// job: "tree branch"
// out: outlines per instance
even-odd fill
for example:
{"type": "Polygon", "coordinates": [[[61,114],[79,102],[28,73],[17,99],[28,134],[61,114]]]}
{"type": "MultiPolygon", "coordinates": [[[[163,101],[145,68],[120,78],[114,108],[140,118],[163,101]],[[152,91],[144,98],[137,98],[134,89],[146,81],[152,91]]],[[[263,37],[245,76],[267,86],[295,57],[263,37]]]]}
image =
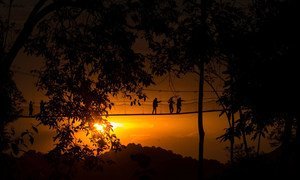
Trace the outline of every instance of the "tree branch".
{"type": "MultiPolygon", "coordinates": [[[[219,100],[221,98],[214,86],[206,79],[203,80],[209,85],[216,95],[219,100]]],[[[228,123],[231,128],[232,126],[230,121],[231,117],[230,119],[230,115],[226,110],[226,109],[225,105],[221,102],[220,102],[223,109],[227,117],[228,123]]]]}
{"type": "Polygon", "coordinates": [[[8,53],[5,59],[4,63],[6,67],[4,68],[8,70],[11,66],[15,58],[19,51],[23,46],[25,42],[31,33],[33,29],[36,24],[40,19],[37,20],[36,15],[39,11],[44,5],[47,0],[40,0],[35,6],[31,12],[27,20],[24,25],[23,29],[22,30],[16,39],[14,43],[8,53]]]}
{"type": "Polygon", "coordinates": [[[23,28],[7,55],[5,59],[4,66],[4,68],[8,70],[11,66],[15,58],[20,50],[24,45],[28,38],[31,34],[34,28],[37,24],[38,22],[51,13],[64,7],[71,7],[84,9],[95,9],[95,5],[93,3],[93,5],[88,3],[84,0],[62,0],[56,1],[48,5],[43,8],[47,0],[40,0],[36,5],[30,14],[29,17],[25,23],[23,28]]]}
{"type": "Polygon", "coordinates": [[[11,11],[13,2],[13,0],[10,0],[9,7],[8,15],[7,22],[8,30],[6,32],[3,43],[3,49],[5,53],[5,48],[8,35],[10,26],[11,15],[11,11]]]}

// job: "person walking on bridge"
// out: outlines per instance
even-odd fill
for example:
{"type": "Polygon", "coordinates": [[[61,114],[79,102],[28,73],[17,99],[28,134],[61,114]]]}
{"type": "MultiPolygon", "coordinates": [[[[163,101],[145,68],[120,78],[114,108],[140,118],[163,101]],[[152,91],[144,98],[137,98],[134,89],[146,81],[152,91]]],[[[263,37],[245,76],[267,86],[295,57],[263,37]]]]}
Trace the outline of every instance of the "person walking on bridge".
{"type": "Polygon", "coordinates": [[[157,110],[158,104],[159,103],[162,101],[158,101],[156,97],[153,101],[153,107],[152,114],[157,114],[157,110]]]}
{"type": "Polygon", "coordinates": [[[171,97],[168,101],[170,113],[172,114],[174,110],[174,107],[173,107],[175,103],[173,99],[173,97],[171,97]]]}
{"type": "Polygon", "coordinates": [[[181,99],[181,98],[180,96],[177,100],[177,105],[176,103],[177,109],[176,113],[180,113],[181,112],[182,102],[183,101],[185,101],[181,99]]]}

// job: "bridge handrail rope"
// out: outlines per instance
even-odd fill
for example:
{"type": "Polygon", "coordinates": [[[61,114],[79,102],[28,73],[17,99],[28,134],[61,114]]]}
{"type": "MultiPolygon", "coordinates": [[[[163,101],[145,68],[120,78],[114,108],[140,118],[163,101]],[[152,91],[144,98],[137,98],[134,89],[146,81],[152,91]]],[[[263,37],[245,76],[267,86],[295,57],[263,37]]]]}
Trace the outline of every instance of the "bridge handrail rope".
{"type": "MultiPolygon", "coordinates": [[[[114,101],[115,105],[111,112],[108,116],[132,116],[149,115],[153,116],[168,115],[177,115],[190,114],[194,114],[199,113],[195,110],[197,109],[198,100],[197,98],[185,99],[182,103],[183,111],[179,113],[169,113],[168,104],[169,97],[167,98],[161,97],[161,92],[166,93],[172,93],[173,97],[178,98],[180,93],[195,93],[194,97],[197,97],[198,90],[176,90],[170,74],[169,75],[169,86],[170,90],[164,89],[157,89],[145,88],[144,91],[150,91],[159,93],[159,100],[162,103],[159,103],[158,110],[159,113],[155,114],[151,114],[151,108],[153,105],[152,100],[142,101],[140,102],[141,106],[133,105],[135,108],[126,108],[131,107],[130,103],[131,101],[125,99],[121,100],[114,101]],[[118,110],[118,106],[123,108],[119,109],[118,110]],[[119,112],[123,111],[123,113],[119,112]]],[[[19,69],[13,68],[13,72],[19,73],[30,76],[36,77],[36,74],[26,72],[19,69]]],[[[210,97],[204,97],[204,103],[215,103],[218,99],[215,97],[210,97]]],[[[212,106],[212,109],[206,109],[208,110],[203,111],[204,113],[211,112],[215,112],[222,111],[217,109],[213,109],[216,106],[212,106]]],[[[28,105],[22,105],[25,111],[21,117],[33,117],[24,115],[28,109],[28,105]]],[[[34,114],[38,114],[40,106],[33,105],[34,110],[34,114]]],[[[203,92],[214,93],[214,91],[207,91],[207,90],[203,92]]],[[[162,80],[162,82],[166,80],[168,76],[162,80]]],[[[222,92],[220,89],[216,92],[222,92]]],[[[105,116],[107,115],[102,115],[105,116]]]]}
{"type": "MultiPolygon", "coordinates": [[[[115,114],[101,115],[102,117],[105,116],[109,117],[112,116],[170,116],[177,115],[175,116],[179,115],[194,114],[198,114],[198,111],[191,111],[189,112],[173,113],[159,113],[155,114],[149,113],[135,113],[121,114],[117,113],[115,114]]],[[[220,112],[224,110],[221,110],[217,109],[214,109],[210,110],[206,110],[202,111],[203,113],[220,112]]],[[[36,117],[36,115],[32,116],[25,115],[21,115],[18,117],[25,118],[32,118],[36,117]]],[[[62,116],[51,116],[54,117],[64,117],[62,116]]]]}

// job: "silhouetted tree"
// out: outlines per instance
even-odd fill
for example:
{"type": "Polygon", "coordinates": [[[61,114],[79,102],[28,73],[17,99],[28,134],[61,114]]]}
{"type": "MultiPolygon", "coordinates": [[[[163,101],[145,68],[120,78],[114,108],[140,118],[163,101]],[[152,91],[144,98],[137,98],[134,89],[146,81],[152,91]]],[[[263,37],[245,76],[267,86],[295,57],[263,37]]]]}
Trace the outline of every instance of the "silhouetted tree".
{"type": "MultiPolygon", "coordinates": [[[[137,2],[117,2],[92,0],[88,1],[78,0],[65,0],[59,1],[39,0],[32,10],[16,39],[5,49],[1,47],[1,83],[1,95],[5,96],[4,106],[11,110],[10,103],[18,103],[11,98],[17,98],[17,91],[10,89],[15,87],[9,70],[18,52],[23,46],[28,54],[43,57],[45,66],[39,73],[38,88],[44,92],[50,98],[44,110],[43,116],[38,116],[38,120],[57,132],[54,138],[57,142],[56,146],[52,154],[73,153],[74,157],[81,158],[88,152],[85,145],[80,146],[82,140],[75,138],[75,133],[82,130],[88,133],[92,128],[96,118],[104,124],[106,132],[98,135],[92,141],[96,146],[95,150],[97,154],[111,147],[117,148],[120,142],[111,132],[111,124],[100,116],[107,115],[107,108],[111,108],[114,104],[110,100],[110,96],[116,96],[119,92],[126,97],[142,99],[146,97],[141,91],[143,87],[152,84],[152,76],[144,68],[144,59],[142,55],[131,50],[137,36],[135,29],[131,23],[130,10],[135,8],[137,2]],[[6,80],[6,84],[2,82],[2,78],[6,80]],[[8,86],[8,82],[13,85],[8,86]]],[[[6,42],[6,29],[11,23],[1,22],[1,45],[6,42]]],[[[3,116],[1,110],[1,121],[3,116]]]]}
{"type": "MultiPolygon", "coordinates": [[[[236,5],[234,2],[229,1],[224,3],[217,7],[217,11],[213,15],[215,24],[218,34],[218,48],[220,52],[222,58],[221,59],[224,65],[224,70],[221,76],[224,81],[224,90],[223,95],[219,98],[218,102],[222,105],[227,117],[231,122],[224,136],[219,137],[222,140],[230,140],[231,144],[230,153],[230,158],[232,163],[234,159],[233,151],[234,153],[234,139],[237,135],[238,137],[243,136],[244,147],[247,155],[247,142],[246,138],[247,120],[252,116],[249,116],[249,108],[243,104],[243,100],[239,91],[239,85],[235,82],[244,82],[238,80],[243,77],[236,73],[240,71],[235,64],[236,61],[240,60],[238,56],[232,52],[240,53],[239,49],[242,41],[251,26],[251,20],[246,8],[240,5],[236,5]],[[239,120],[235,118],[239,116],[239,120]]],[[[242,59],[241,59],[241,61],[247,61],[242,59]]]]}
{"type": "Polygon", "coordinates": [[[196,73],[199,77],[198,116],[199,149],[199,178],[203,180],[203,161],[204,139],[203,116],[202,112],[203,110],[203,95],[205,66],[212,58],[214,54],[214,34],[213,29],[210,23],[209,14],[212,8],[212,3],[206,0],[198,1],[190,0],[192,1],[185,1],[181,4],[177,2],[179,15],[177,22],[169,23],[169,31],[162,33],[158,38],[148,39],[149,46],[153,52],[152,57],[152,64],[151,64],[153,72],[157,75],[161,75],[169,71],[173,72],[179,76],[188,73],[196,73]]]}
{"type": "Polygon", "coordinates": [[[107,121],[100,116],[107,115],[107,108],[111,108],[114,104],[110,100],[110,95],[115,96],[120,93],[127,97],[133,98],[136,93],[136,98],[144,100],[145,96],[142,92],[142,87],[152,84],[152,76],[144,69],[144,59],[142,55],[135,52],[132,48],[137,36],[130,23],[130,10],[129,5],[123,2],[97,1],[90,3],[78,1],[79,4],[84,6],[65,6],[56,10],[49,14],[40,21],[25,45],[26,52],[32,55],[41,56],[45,59],[45,67],[39,73],[39,79],[37,85],[49,98],[44,115],[37,118],[44,124],[48,125],[58,133],[54,138],[58,142],[54,150],[58,153],[76,149],[84,152],[85,146],[81,146],[82,139],[75,139],[74,133],[78,131],[86,131],[87,134],[93,127],[94,123],[98,121],[106,126],[106,132],[96,138],[96,141],[92,141],[96,146],[95,150],[98,154],[110,148],[118,148],[119,141],[115,136],[110,134],[111,127],[107,121]]]}
{"type": "Polygon", "coordinates": [[[7,51],[10,46],[9,37],[14,25],[11,22],[11,15],[12,1],[8,2],[9,3],[0,1],[1,8],[6,5],[8,9],[8,14],[4,16],[5,15],[0,16],[0,108],[0,151],[1,153],[12,145],[13,146],[15,147],[15,144],[13,145],[12,144],[11,133],[13,132],[8,131],[5,127],[8,123],[13,121],[17,119],[18,115],[20,114],[22,110],[20,106],[24,101],[22,94],[18,89],[16,85],[12,79],[13,74],[9,68],[5,68],[3,64],[5,61],[7,55],[7,51]]]}
{"type": "MultiPolygon", "coordinates": [[[[251,113],[248,123],[254,132],[252,134],[254,138],[258,138],[257,152],[259,152],[260,140],[261,136],[265,136],[269,127],[277,124],[278,120],[283,120],[281,141],[283,148],[283,155],[289,155],[288,150],[293,136],[292,129],[297,121],[297,109],[292,100],[298,99],[298,89],[293,80],[297,75],[297,67],[293,60],[296,50],[294,39],[297,35],[292,19],[296,17],[295,1],[254,1],[252,8],[249,12],[250,13],[246,19],[248,24],[244,30],[240,29],[244,26],[238,26],[237,30],[233,28],[220,35],[222,46],[221,50],[230,58],[227,71],[225,71],[230,77],[227,82],[227,88],[231,91],[225,91],[225,95],[223,101],[230,103],[226,106],[237,106],[236,111],[240,109],[251,113]],[[229,101],[233,96],[237,101],[229,101]]],[[[231,27],[222,25],[227,21],[220,21],[220,27],[231,27]]]]}

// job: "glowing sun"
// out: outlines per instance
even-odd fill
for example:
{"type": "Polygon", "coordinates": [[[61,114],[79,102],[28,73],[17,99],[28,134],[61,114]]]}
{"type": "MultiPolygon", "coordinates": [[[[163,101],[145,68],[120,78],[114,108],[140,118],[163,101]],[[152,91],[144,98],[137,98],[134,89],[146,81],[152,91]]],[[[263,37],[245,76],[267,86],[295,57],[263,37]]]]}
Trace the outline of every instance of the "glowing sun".
{"type": "MultiPolygon", "coordinates": [[[[93,125],[96,130],[102,133],[105,133],[106,129],[107,128],[105,124],[96,123],[93,125]]],[[[124,126],[120,123],[112,122],[110,124],[112,125],[112,129],[116,129],[116,128],[124,126]]]]}
{"type": "Polygon", "coordinates": [[[94,128],[98,131],[102,133],[105,133],[105,128],[107,127],[103,124],[95,123],[94,126],[94,128]]]}

